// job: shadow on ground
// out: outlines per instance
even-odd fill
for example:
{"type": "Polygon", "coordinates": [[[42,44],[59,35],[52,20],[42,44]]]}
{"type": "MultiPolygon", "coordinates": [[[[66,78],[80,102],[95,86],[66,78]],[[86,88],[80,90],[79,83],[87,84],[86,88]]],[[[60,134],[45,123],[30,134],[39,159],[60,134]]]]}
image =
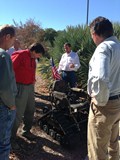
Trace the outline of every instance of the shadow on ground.
{"type": "MultiPolygon", "coordinates": [[[[14,150],[12,153],[14,155],[15,153],[16,158],[15,160],[19,159],[20,160],[84,160],[84,159],[86,155],[87,154],[85,150],[86,146],[84,145],[79,144],[81,143],[76,143],[76,145],[75,145],[70,148],[65,148],[54,142],[53,142],[46,138],[42,138],[38,136],[37,135],[36,141],[30,142],[26,141],[26,140],[20,137],[19,136],[18,142],[21,147],[21,150],[17,151],[14,150]]],[[[46,136],[48,136],[47,134],[46,136]]]]}
{"type": "Polygon", "coordinates": [[[38,125],[38,120],[42,115],[43,114],[42,111],[45,106],[51,107],[50,99],[49,95],[43,94],[42,94],[35,92],[36,105],[36,109],[35,113],[33,126],[31,132],[36,135],[36,140],[31,142],[26,139],[19,134],[18,137],[18,143],[20,146],[20,150],[12,150],[10,156],[10,160],[84,160],[86,156],[87,152],[86,141],[81,135],[79,138],[74,137],[75,139],[73,145],[65,147],[61,146],[59,143],[54,140],[48,135],[44,132],[42,131],[38,125]]]}

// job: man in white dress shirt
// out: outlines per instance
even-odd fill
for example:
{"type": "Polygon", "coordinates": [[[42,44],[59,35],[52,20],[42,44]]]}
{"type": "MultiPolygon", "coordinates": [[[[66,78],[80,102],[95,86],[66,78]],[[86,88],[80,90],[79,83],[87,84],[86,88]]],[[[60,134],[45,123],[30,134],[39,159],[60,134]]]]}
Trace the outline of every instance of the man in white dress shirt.
{"type": "Polygon", "coordinates": [[[79,59],[78,54],[72,51],[71,48],[71,44],[69,43],[65,43],[64,45],[65,53],[63,54],[59,63],[58,71],[59,73],[62,72],[62,78],[67,84],[68,82],[71,88],[73,87],[76,87],[77,86],[77,82],[75,72],[79,69],[80,65],[80,63],[79,59]]]}
{"type": "Polygon", "coordinates": [[[119,146],[118,142],[119,136],[119,131],[120,109],[120,43],[117,38],[113,35],[113,28],[112,24],[107,18],[103,17],[97,17],[91,22],[90,27],[91,36],[93,40],[97,47],[89,63],[88,89],[88,93],[91,97],[91,102],[89,115],[88,126],[88,154],[89,160],[119,160],[119,146]]]}

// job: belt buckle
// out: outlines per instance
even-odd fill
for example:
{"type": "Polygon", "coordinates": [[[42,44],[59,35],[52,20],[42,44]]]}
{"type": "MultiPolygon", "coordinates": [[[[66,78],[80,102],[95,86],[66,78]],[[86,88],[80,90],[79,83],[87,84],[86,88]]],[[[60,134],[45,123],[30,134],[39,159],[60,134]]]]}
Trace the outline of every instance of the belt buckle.
{"type": "Polygon", "coordinates": [[[109,98],[109,100],[113,100],[118,99],[120,98],[120,94],[118,95],[116,95],[109,98]]]}

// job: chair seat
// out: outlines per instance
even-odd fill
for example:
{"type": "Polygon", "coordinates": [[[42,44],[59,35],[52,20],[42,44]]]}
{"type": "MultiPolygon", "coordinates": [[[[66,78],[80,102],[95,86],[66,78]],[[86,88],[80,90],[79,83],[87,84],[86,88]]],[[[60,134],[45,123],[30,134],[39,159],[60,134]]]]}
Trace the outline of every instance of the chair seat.
{"type": "Polygon", "coordinates": [[[53,95],[54,97],[59,99],[62,100],[63,98],[67,98],[67,95],[64,93],[56,91],[53,91],[53,95]]]}

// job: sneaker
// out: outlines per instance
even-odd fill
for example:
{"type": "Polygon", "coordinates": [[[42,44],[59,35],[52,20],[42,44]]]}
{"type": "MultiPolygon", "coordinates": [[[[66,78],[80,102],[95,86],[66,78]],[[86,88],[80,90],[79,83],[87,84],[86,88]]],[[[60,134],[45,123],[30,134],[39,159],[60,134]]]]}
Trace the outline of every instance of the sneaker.
{"type": "Polygon", "coordinates": [[[37,137],[29,131],[25,132],[23,132],[22,136],[28,139],[28,140],[32,140],[31,141],[36,139],[37,137]]]}

